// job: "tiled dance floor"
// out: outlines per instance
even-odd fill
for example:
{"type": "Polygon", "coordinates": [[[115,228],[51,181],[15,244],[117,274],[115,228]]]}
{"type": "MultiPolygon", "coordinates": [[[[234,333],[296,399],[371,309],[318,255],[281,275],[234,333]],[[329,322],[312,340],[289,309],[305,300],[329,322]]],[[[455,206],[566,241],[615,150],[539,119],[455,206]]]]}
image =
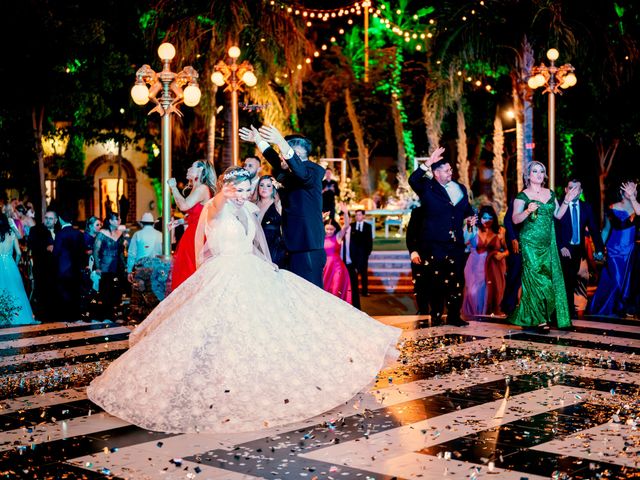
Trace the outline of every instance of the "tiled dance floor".
{"type": "Polygon", "coordinates": [[[525,332],[488,317],[467,327],[430,327],[422,317],[379,317],[380,321],[404,328],[403,353],[398,362],[381,371],[375,384],[348,403],[319,417],[284,428],[234,435],[163,434],[146,431],[105,413],[87,399],[84,386],[127,348],[128,327],[91,323],[61,323],[0,329],[0,478],[45,478],[214,479],[441,479],[565,479],[640,478],[640,321],[616,319],[591,319],[575,321],[576,332],[553,331],[546,336],[525,332]]]}

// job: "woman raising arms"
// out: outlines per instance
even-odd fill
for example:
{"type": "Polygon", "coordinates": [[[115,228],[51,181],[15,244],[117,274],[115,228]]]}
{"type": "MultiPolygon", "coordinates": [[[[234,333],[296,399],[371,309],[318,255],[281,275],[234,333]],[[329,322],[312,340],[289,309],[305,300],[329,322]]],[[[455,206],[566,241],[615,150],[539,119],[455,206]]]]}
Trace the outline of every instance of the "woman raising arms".
{"type": "Polygon", "coordinates": [[[186,214],[186,220],[185,231],[176,249],[172,270],[171,290],[175,289],[191,275],[196,270],[196,263],[194,246],[195,232],[203,205],[215,194],[215,173],[211,165],[202,159],[194,162],[188,170],[186,176],[188,183],[189,195],[185,197],[177,187],[175,177],[167,181],[178,208],[186,214]]]}

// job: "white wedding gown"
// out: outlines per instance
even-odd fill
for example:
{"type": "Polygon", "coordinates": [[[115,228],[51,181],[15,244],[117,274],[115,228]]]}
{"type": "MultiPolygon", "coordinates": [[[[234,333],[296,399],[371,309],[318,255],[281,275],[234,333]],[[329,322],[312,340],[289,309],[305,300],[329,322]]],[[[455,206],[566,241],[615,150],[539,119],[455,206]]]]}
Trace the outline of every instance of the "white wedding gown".
{"type": "MultiPolygon", "coordinates": [[[[233,213],[233,206],[226,205],[220,215],[206,227],[207,246],[213,255],[194,274],[167,297],[130,336],[131,348],[109,366],[87,389],[89,398],[109,413],[149,430],[178,433],[199,432],[243,432],[284,425],[315,416],[346,402],[371,383],[383,364],[386,352],[395,346],[401,331],[378,322],[341,300],[288,271],[277,271],[272,264],[252,253],[257,222],[249,221],[246,228],[233,213]]],[[[241,209],[253,218],[255,205],[246,202],[241,209]]]]}

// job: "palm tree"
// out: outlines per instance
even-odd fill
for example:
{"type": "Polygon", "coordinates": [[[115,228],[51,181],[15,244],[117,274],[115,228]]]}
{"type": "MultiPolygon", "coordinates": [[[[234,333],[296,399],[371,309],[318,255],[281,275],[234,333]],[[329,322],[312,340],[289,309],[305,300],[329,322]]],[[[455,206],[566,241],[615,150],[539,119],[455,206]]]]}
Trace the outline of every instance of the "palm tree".
{"type": "MultiPolygon", "coordinates": [[[[311,45],[305,36],[304,28],[300,19],[290,14],[284,9],[267,1],[248,2],[241,0],[158,0],[149,12],[154,12],[147,28],[150,45],[158,43],[158,39],[171,41],[182,57],[183,63],[198,65],[201,73],[205,124],[211,126],[211,119],[217,112],[215,93],[208,80],[217,62],[226,59],[228,48],[234,44],[241,47],[243,55],[239,61],[248,60],[252,65],[258,78],[258,87],[246,91],[252,102],[269,105],[262,113],[265,122],[275,125],[285,132],[296,128],[296,114],[301,95],[302,83],[306,70],[298,68],[311,53],[311,45]]],[[[223,165],[231,164],[230,155],[225,151],[223,165]]],[[[229,146],[231,136],[227,134],[224,142],[229,146]]],[[[230,132],[230,122],[226,122],[225,132],[230,132]]]]}

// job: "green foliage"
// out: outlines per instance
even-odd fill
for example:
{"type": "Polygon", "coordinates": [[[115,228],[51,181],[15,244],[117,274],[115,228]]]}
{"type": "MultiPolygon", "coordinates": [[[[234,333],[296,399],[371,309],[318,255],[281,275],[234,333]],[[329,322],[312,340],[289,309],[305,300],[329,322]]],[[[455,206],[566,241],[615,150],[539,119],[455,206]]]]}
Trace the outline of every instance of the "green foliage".
{"type": "Polygon", "coordinates": [[[142,30],[147,30],[153,27],[154,24],[157,20],[158,12],[152,9],[145,12],[140,15],[139,20],[139,24],[142,30]]]}
{"type": "Polygon", "coordinates": [[[80,178],[83,176],[85,159],[84,146],[84,139],[81,135],[77,134],[75,135],[71,135],[64,156],[60,165],[66,177],[73,178],[80,178]]]}
{"type": "Polygon", "coordinates": [[[573,142],[574,132],[563,132],[560,136],[560,141],[562,146],[563,158],[561,165],[562,167],[562,177],[564,181],[563,184],[566,184],[566,181],[570,178],[573,173],[573,162],[574,153],[572,142],[573,142]]]}

